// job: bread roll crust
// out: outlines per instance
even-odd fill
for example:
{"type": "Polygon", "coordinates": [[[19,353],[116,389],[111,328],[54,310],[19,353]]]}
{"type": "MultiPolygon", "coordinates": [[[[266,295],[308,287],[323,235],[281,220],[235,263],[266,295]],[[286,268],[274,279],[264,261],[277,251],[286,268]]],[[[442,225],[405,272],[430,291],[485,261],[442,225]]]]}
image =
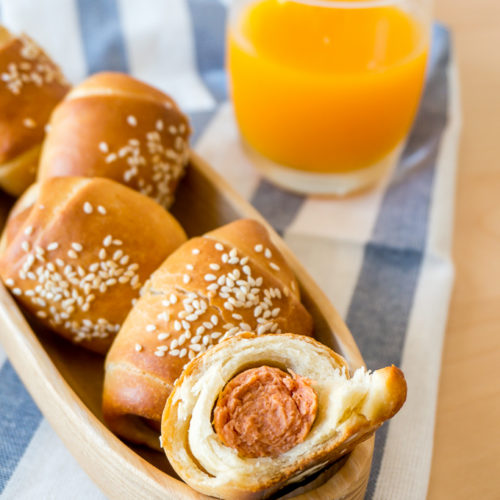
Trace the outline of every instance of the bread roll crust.
{"type": "Polygon", "coordinates": [[[38,179],[63,176],[108,177],[155,199],[159,203],[167,207],[173,202],[173,194],[188,162],[190,126],[187,117],[182,113],[172,99],[158,90],[121,73],[98,73],[73,89],[56,109],[51,117],[49,133],[43,147],[38,179]]]}
{"type": "Polygon", "coordinates": [[[406,384],[402,372],[393,366],[370,373],[360,368],[350,379],[345,361],[330,349],[311,338],[288,334],[256,336],[250,333],[242,333],[217,345],[189,363],[175,384],[166,404],[162,419],[162,444],[170,463],[181,477],[191,486],[202,493],[224,499],[257,499],[266,498],[285,486],[331,463],[368,437],[387,419],[391,417],[400,409],[406,398],[406,384]],[[313,387],[318,397],[318,412],[311,431],[303,442],[276,458],[267,457],[255,459],[242,457],[221,442],[212,427],[212,409],[222,389],[235,375],[249,367],[262,365],[278,366],[313,380],[313,387]]]}
{"type": "Polygon", "coordinates": [[[126,187],[107,179],[68,178],[53,178],[31,189],[20,199],[7,223],[1,248],[0,261],[0,273],[3,280],[23,306],[49,327],[68,339],[92,350],[105,353],[137,296],[140,288],[159,264],[186,239],[184,231],[172,216],[152,200],[126,187]]]}
{"type": "Polygon", "coordinates": [[[70,87],[57,66],[34,41],[26,35],[15,37],[4,28],[0,28],[0,107],[2,111],[0,115],[0,186],[10,194],[19,195],[34,180],[41,145],[45,132],[45,127],[55,106],[65,95],[70,87]]]}
{"type": "MultiPolygon", "coordinates": [[[[256,221],[243,219],[222,227],[203,236],[191,239],[174,252],[153,274],[136,305],[131,311],[106,357],[103,399],[103,414],[110,428],[127,439],[137,442],[137,419],[131,418],[129,430],[124,423],[131,414],[160,422],[164,404],[173,384],[188,361],[211,346],[241,330],[255,329],[259,334],[292,331],[305,335],[312,335],[312,318],[301,303],[299,290],[296,280],[281,254],[272,243],[266,230],[256,221]],[[149,392],[150,377],[162,381],[162,386],[154,385],[161,393],[162,406],[152,395],[150,403],[141,394],[138,401],[131,401],[134,387],[143,384],[149,392]],[[233,281],[229,276],[234,276],[235,269],[239,274],[233,281]]],[[[157,435],[146,440],[158,447],[157,435]]]]}

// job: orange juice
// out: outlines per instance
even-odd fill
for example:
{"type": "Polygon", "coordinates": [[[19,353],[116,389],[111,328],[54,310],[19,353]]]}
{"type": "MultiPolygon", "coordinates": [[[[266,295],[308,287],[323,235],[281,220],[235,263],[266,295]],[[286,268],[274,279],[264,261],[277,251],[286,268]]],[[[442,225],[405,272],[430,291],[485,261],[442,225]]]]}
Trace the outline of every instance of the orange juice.
{"type": "Polygon", "coordinates": [[[420,22],[395,5],[381,5],[368,8],[346,8],[356,0],[342,2],[343,8],[333,8],[338,2],[321,1],[322,7],[298,1],[270,0],[255,0],[244,7],[230,24],[228,36],[228,58],[231,92],[237,121],[244,138],[255,150],[278,164],[312,172],[332,173],[358,170],[373,164],[386,156],[404,139],[414,118],[422,88],[429,45],[427,31],[420,22]]]}

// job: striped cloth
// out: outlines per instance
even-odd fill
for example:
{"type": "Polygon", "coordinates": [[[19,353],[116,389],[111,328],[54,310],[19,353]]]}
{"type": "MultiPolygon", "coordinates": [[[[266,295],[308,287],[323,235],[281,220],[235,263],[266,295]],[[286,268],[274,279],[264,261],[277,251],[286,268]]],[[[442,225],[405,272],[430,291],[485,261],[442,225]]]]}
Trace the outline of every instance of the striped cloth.
{"type": "MultiPolygon", "coordinates": [[[[287,193],[264,181],[251,166],[240,146],[227,94],[223,60],[224,28],[228,1],[197,0],[0,0],[0,21],[12,30],[29,32],[55,58],[71,81],[77,83],[90,73],[106,69],[128,72],[170,93],[190,115],[195,131],[194,148],[271,222],[331,299],[347,322],[370,369],[393,363],[403,368],[409,385],[408,401],[397,418],[377,432],[372,472],[366,499],[425,499],[432,454],[434,422],[442,344],[453,277],[450,255],[457,142],[460,122],[456,81],[448,31],[442,25],[434,25],[432,51],[424,97],[410,137],[397,167],[381,186],[366,194],[339,201],[320,199],[287,193]]],[[[104,497],[75,462],[35,406],[0,348],[0,491],[5,499],[99,499],[104,497]]]]}

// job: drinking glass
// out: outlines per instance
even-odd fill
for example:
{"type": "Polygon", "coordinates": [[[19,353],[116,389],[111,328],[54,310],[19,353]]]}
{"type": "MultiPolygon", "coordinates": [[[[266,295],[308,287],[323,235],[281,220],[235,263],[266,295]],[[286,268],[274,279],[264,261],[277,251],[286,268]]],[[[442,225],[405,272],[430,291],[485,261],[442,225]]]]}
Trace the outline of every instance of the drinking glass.
{"type": "Polygon", "coordinates": [[[431,13],[430,0],[236,0],[231,5],[227,35],[227,59],[232,101],[243,144],[264,176],[280,186],[297,192],[343,195],[363,188],[377,181],[396,160],[415,116],[422,90],[429,47],[431,13]]]}

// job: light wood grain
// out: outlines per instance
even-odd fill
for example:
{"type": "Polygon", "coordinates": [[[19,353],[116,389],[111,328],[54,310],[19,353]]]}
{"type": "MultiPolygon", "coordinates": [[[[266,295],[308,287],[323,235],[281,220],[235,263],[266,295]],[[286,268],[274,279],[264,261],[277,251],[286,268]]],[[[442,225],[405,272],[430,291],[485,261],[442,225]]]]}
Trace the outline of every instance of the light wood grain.
{"type": "Polygon", "coordinates": [[[500,496],[500,381],[498,370],[500,362],[500,131],[500,2],[493,0],[436,0],[436,16],[451,28],[459,69],[463,115],[463,121],[457,189],[454,246],[454,257],[456,268],[456,281],[449,314],[449,322],[445,339],[435,435],[435,443],[428,498],[432,500],[450,499],[467,500],[474,498],[485,500],[497,500],[500,496]]]}
{"type": "MultiPolygon", "coordinates": [[[[139,448],[129,447],[112,434],[102,423],[101,398],[103,371],[103,358],[68,343],[38,327],[36,335],[4,287],[0,283],[0,339],[11,361],[23,382],[48,420],[83,468],[110,499],[200,499],[206,497],[192,490],[177,478],[163,454],[139,448]]],[[[282,252],[297,276],[301,288],[302,300],[315,320],[315,337],[345,356],[352,370],[363,365],[363,360],[349,331],[332,305],[279,237],[250,205],[236,194],[216,173],[197,156],[193,155],[189,171],[181,186],[173,211],[190,236],[198,235],[240,217],[252,217],[262,221],[268,228],[276,245],[282,252]]],[[[292,497],[302,500],[359,500],[363,498],[369,476],[374,440],[371,438],[355,448],[353,452],[309,482],[286,494],[286,498],[292,497]]],[[[5,215],[6,204],[4,199],[2,209],[0,215],[5,215]]]]}

